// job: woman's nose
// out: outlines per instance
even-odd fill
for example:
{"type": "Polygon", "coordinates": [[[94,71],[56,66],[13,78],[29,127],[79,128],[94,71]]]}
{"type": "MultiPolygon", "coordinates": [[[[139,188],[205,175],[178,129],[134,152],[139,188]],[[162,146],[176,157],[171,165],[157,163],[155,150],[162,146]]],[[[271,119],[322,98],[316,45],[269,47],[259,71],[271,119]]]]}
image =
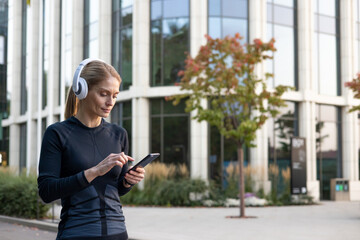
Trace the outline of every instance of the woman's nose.
{"type": "Polygon", "coordinates": [[[114,101],[112,97],[111,97],[107,99],[106,104],[106,105],[110,106],[114,105],[114,101]]]}

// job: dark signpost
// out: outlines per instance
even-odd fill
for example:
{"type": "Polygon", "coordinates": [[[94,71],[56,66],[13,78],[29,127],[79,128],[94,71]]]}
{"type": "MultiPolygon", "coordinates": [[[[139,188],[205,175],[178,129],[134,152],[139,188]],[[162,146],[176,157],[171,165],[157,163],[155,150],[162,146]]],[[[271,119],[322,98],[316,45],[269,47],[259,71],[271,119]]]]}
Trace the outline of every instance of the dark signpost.
{"type": "Polygon", "coordinates": [[[294,194],[306,194],[307,192],[306,181],[306,149],[305,138],[297,137],[292,137],[291,140],[291,193],[294,194]]]}

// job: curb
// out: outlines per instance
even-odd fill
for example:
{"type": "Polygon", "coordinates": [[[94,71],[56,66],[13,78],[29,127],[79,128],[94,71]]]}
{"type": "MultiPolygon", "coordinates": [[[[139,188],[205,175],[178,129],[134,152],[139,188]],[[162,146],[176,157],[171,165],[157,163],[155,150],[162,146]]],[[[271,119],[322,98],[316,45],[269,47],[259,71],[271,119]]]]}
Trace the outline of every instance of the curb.
{"type": "Polygon", "coordinates": [[[57,232],[58,230],[58,224],[54,223],[50,223],[42,221],[36,220],[24,219],[6,216],[0,215],[0,221],[9,223],[18,224],[30,227],[35,227],[39,229],[53,232],[57,232]]]}

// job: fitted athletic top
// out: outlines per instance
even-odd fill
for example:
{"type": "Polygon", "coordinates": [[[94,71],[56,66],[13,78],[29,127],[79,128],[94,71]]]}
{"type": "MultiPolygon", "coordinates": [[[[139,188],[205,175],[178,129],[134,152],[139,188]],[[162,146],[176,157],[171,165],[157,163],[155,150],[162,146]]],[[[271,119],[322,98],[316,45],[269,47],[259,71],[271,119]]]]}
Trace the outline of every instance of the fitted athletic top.
{"type": "Polygon", "coordinates": [[[127,237],[122,208],[119,197],[131,189],[124,187],[122,181],[128,167],[126,163],[122,168],[118,166],[113,167],[106,175],[95,178],[90,184],[85,177],[84,171],[96,165],[112,153],[128,153],[129,144],[126,130],[114,124],[107,123],[103,118],[99,126],[92,128],[85,126],[74,116],[62,122],[56,123],[48,127],[44,135],[41,149],[38,180],[39,196],[47,203],[61,198],[62,209],[58,231],[57,239],[123,239],[125,233],[127,237]]]}

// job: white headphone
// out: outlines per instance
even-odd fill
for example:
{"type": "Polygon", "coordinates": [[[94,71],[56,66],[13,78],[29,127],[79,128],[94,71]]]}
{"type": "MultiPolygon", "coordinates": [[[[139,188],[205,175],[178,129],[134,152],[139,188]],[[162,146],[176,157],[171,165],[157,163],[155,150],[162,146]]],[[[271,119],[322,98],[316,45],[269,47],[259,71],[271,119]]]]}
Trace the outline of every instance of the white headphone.
{"type": "Polygon", "coordinates": [[[85,79],[81,77],[80,76],[83,69],[87,64],[93,61],[100,61],[105,63],[103,60],[99,59],[93,59],[87,58],[81,62],[75,71],[73,79],[73,82],[72,89],[75,94],[79,100],[80,100],[84,99],[87,95],[88,91],[88,85],[85,79]]]}

